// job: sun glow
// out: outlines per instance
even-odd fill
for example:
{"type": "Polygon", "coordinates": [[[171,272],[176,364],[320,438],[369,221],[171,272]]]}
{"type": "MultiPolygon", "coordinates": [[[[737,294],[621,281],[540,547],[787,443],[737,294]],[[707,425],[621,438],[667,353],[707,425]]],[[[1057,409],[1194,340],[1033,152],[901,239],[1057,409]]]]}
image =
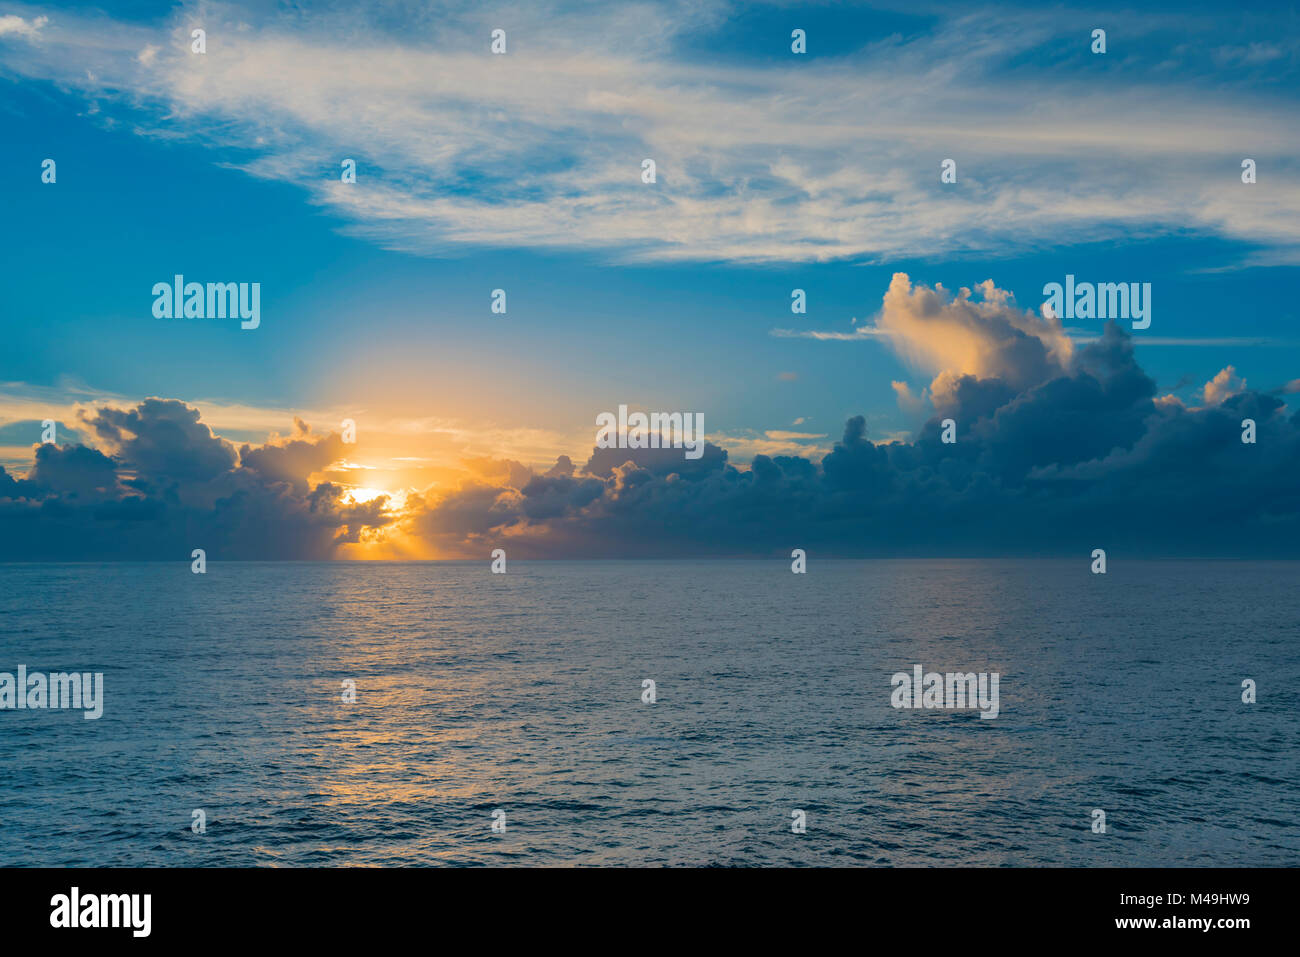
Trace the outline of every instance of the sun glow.
{"type": "Polygon", "coordinates": [[[352,504],[365,504],[381,496],[390,496],[390,503],[396,493],[382,489],[363,487],[348,488],[344,495],[344,500],[352,504]]]}
{"type": "Polygon", "coordinates": [[[381,525],[361,527],[356,534],[356,540],[338,543],[337,557],[352,560],[382,560],[397,561],[424,560],[436,557],[431,546],[418,537],[412,537],[405,525],[410,497],[417,494],[414,489],[406,488],[394,490],[363,486],[346,487],[341,499],[343,504],[349,506],[367,505],[383,498],[387,498],[382,507],[384,520],[381,525]]]}
{"type": "Polygon", "coordinates": [[[403,512],[406,508],[411,490],[407,489],[392,490],[358,486],[347,488],[342,497],[342,502],[347,505],[362,505],[370,503],[385,496],[387,500],[382,509],[386,513],[403,512]]]}

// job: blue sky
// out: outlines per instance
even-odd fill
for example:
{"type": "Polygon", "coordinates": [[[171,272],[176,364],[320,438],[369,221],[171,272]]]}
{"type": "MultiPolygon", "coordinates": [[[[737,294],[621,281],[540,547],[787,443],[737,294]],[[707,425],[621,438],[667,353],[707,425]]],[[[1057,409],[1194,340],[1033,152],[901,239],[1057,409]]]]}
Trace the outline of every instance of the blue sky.
{"type": "MultiPolygon", "coordinates": [[[[363,463],[392,472],[394,458],[427,459],[433,480],[468,455],[517,460],[541,472],[557,455],[589,452],[594,414],[620,405],[704,412],[707,432],[743,468],[755,454],[825,456],[851,416],[863,415],[869,439],[914,441],[938,409],[901,400],[895,382],[924,397],[944,370],[888,337],[806,338],[876,325],[894,273],[952,290],[990,280],[1024,311],[1037,312],[1044,284],[1064,279],[1152,283],[1153,325],[1133,335],[1137,360],[1158,391],[1194,409],[1209,405],[1204,385],[1231,365],[1229,392],[1278,390],[1298,377],[1295,290],[1300,278],[1300,188],[1296,183],[1298,14],[1186,4],[1139,13],[1094,6],[671,4],[426,5],[0,4],[0,201],[8,228],[0,232],[0,465],[23,474],[46,413],[89,442],[77,410],[158,396],[190,403],[228,440],[259,443],[301,418],[322,433],[352,414],[383,435],[363,463]],[[260,281],[263,324],[246,333],[236,323],[156,320],[149,289],[179,272],[194,281],[260,281]],[[507,289],[508,315],[490,314],[489,292],[507,289]],[[338,182],[343,157],[359,161],[356,185],[338,182]],[[807,290],[808,314],[790,314],[790,289],[807,290]],[[507,55],[488,52],[494,27],[507,29],[507,55]],[[940,184],[940,161],[956,158],[958,183],[940,184]],[[791,29],[807,30],[808,54],[790,53],[791,29]],[[658,183],[639,182],[642,158],[656,158],[658,183]],[[207,29],[207,53],[190,52],[189,31],[207,29]],[[1258,183],[1240,182],[1242,158],[1258,162],[1258,183]],[[1094,27],[1108,31],[1105,55],[1089,52],[1094,27]],[[415,435],[430,423],[449,441],[429,445],[415,435]],[[39,180],[44,157],[58,162],[55,185],[39,180]]],[[[1102,333],[1100,321],[1076,320],[1066,331],[1081,345],[1102,333]]],[[[373,484],[388,491],[422,484],[405,473],[373,484]]]]}

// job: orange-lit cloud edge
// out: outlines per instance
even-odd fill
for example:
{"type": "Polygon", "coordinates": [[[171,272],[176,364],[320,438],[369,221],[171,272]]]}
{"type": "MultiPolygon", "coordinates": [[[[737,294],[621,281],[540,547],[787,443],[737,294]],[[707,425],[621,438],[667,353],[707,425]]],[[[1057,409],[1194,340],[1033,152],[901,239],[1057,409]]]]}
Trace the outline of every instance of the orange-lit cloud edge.
{"type": "MultiPolygon", "coordinates": [[[[328,466],[302,476],[313,487],[327,482],[343,488],[342,502],[350,504],[380,503],[389,524],[361,528],[358,542],[340,542],[335,553],[342,560],[408,561],[460,557],[441,553],[431,542],[410,530],[408,519],[439,504],[447,496],[477,486],[522,487],[533,474],[543,475],[565,456],[580,468],[591,455],[596,426],[576,424],[569,431],[468,422],[430,416],[412,418],[343,408],[313,410],[260,407],[218,400],[172,396],[201,411],[201,422],[216,437],[255,449],[282,447],[296,440],[319,442],[343,435],[345,420],[355,423],[355,438],[328,466]]],[[[44,420],[59,422],[59,442],[76,441],[106,450],[78,427],[102,408],[129,410],[141,400],[87,389],[38,388],[11,383],[0,385],[0,426],[27,423],[37,435],[44,420]]],[[[822,457],[831,447],[822,433],[769,430],[765,433],[709,434],[708,439],[727,448],[735,465],[746,462],[756,454],[822,457]]],[[[29,474],[37,444],[0,445],[0,464],[17,476],[29,474]]],[[[538,529],[503,529],[504,539],[538,533],[538,529]]]]}
{"type": "MultiPolygon", "coordinates": [[[[595,422],[568,422],[559,427],[467,421],[429,415],[412,417],[381,410],[336,407],[310,410],[272,409],[203,398],[186,398],[211,433],[239,449],[243,458],[266,449],[283,449],[292,481],[336,486],[341,505],[381,508],[385,523],[358,525],[354,541],[339,541],[335,555],[341,559],[416,560],[448,557],[411,528],[416,515],[427,515],[450,496],[482,493],[485,511],[500,503],[487,494],[515,496],[535,477],[556,473],[557,466],[580,473],[594,451],[595,422]],[[341,438],[348,422],[355,424],[355,442],[345,443],[341,438]],[[314,456],[294,455],[308,445],[316,449],[314,456]],[[306,459],[315,467],[291,470],[306,459]]],[[[900,409],[918,428],[937,408],[954,402],[953,386],[964,376],[991,377],[1023,389],[1027,383],[1069,371],[1075,344],[1058,319],[1019,307],[990,281],[956,291],[913,284],[905,273],[896,273],[866,336],[860,328],[853,336],[885,344],[912,370],[932,378],[918,390],[904,381],[891,382],[900,409]],[[1032,368],[1003,346],[1010,336],[1037,340],[1042,347],[1032,368]]],[[[0,426],[31,425],[34,439],[43,420],[58,421],[64,437],[96,447],[87,428],[97,409],[131,409],[140,399],[97,393],[87,388],[42,388],[0,384],[0,426]]],[[[758,455],[789,455],[817,461],[831,451],[832,437],[820,432],[773,428],[760,433],[707,433],[708,442],[725,450],[732,465],[742,467],[758,455]]],[[[1199,395],[1207,407],[1220,404],[1247,387],[1230,365],[1204,385],[1199,395]]],[[[36,445],[0,447],[0,463],[18,475],[30,466],[36,445]]],[[[497,537],[504,542],[545,535],[545,524],[522,523],[500,527],[497,537]]],[[[1155,397],[1156,404],[1183,406],[1182,399],[1170,395],[1155,397]]],[[[878,445],[907,437],[891,434],[868,440],[878,445]]]]}

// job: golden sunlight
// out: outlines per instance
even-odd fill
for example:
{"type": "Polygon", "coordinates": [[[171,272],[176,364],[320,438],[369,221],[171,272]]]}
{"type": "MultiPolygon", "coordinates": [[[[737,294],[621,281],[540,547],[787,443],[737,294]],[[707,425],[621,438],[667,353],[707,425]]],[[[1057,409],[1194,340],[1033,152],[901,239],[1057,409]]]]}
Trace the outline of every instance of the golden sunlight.
{"type": "Polygon", "coordinates": [[[354,487],[348,489],[344,495],[344,500],[353,504],[363,504],[385,495],[394,497],[394,493],[381,489],[362,487],[354,487]]]}

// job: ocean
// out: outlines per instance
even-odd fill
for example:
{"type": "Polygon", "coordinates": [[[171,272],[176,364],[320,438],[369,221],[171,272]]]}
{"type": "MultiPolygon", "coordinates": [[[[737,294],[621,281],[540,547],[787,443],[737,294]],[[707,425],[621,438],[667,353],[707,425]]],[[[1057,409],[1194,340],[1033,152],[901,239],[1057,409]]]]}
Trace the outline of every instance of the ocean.
{"type": "Polygon", "coordinates": [[[810,555],[807,574],[792,574],[789,561],[510,562],[504,575],[476,563],[210,563],[200,576],[186,563],[0,564],[0,672],[103,672],[103,717],[87,721],[80,710],[0,710],[0,866],[797,865],[866,866],[1293,866],[1300,862],[1300,770],[1296,755],[1300,677],[1300,564],[1284,562],[1126,562],[1112,555],[1107,575],[1090,574],[1090,561],[821,561],[810,555]],[[997,718],[970,709],[894,708],[892,674],[925,671],[999,674],[997,718]],[[1257,684],[1255,702],[1242,702],[1244,680],[1257,684]]]}

